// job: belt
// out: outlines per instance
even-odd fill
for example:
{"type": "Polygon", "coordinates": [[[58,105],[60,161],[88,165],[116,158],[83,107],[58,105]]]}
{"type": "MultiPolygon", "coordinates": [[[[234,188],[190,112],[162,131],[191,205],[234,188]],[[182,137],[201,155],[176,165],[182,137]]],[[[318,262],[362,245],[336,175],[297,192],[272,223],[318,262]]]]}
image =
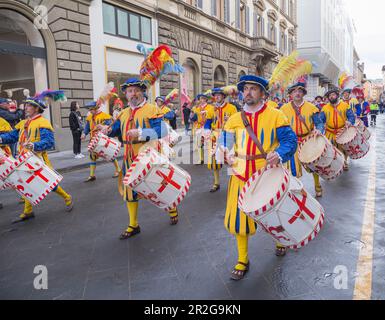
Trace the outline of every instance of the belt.
{"type": "Polygon", "coordinates": [[[146,142],[147,141],[140,141],[137,140],[133,141],[123,141],[123,144],[127,145],[142,144],[146,142]]]}
{"type": "Polygon", "coordinates": [[[235,153],[235,157],[239,158],[243,160],[250,161],[260,160],[264,160],[265,158],[262,154],[258,155],[240,155],[237,153],[235,153]]]}

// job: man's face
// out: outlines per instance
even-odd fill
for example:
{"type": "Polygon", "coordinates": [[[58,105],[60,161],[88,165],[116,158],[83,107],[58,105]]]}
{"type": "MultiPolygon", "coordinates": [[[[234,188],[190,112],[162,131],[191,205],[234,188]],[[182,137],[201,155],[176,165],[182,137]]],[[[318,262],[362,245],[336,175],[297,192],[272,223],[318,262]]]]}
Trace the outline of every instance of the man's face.
{"type": "Polygon", "coordinates": [[[39,108],[27,103],[25,106],[25,113],[26,117],[29,117],[30,118],[38,114],[38,112],[39,108]]]}
{"type": "Polygon", "coordinates": [[[144,96],[143,97],[143,92],[141,88],[136,86],[129,86],[131,87],[127,87],[125,91],[127,101],[128,101],[130,105],[134,106],[138,106],[143,100],[144,96]]]}
{"type": "Polygon", "coordinates": [[[246,84],[244,87],[244,91],[243,93],[244,97],[244,101],[246,104],[251,106],[259,104],[264,97],[264,93],[262,89],[259,85],[251,84],[246,84]]]}
{"type": "Polygon", "coordinates": [[[199,101],[201,105],[207,104],[208,100],[208,99],[204,97],[200,97],[199,101]]]}
{"type": "Polygon", "coordinates": [[[298,88],[297,87],[294,91],[293,89],[292,96],[295,101],[302,101],[304,97],[304,93],[302,89],[298,88]]]}
{"type": "Polygon", "coordinates": [[[162,107],[163,103],[163,101],[159,99],[158,100],[157,98],[156,103],[158,107],[162,107]]]}
{"type": "Polygon", "coordinates": [[[322,100],[319,96],[316,100],[316,103],[322,103],[322,100]]]}
{"type": "Polygon", "coordinates": [[[215,94],[214,97],[216,103],[221,104],[222,104],[225,98],[224,95],[220,94],[215,94]]]}
{"type": "Polygon", "coordinates": [[[90,109],[90,113],[93,115],[96,115],[98,110],[98,108],[93,108],[95,109],[90,109]]]}
{"type": "Polygon", "coordinates": [[[339,98],[337,93],[334,93],[334,92],[330,94],[328,98],[329,100],[332,104],[336,104],[337,103],[339,98]]]}
{"type": "Polygon", "coordinates": [[[343,95],[343,99],[345,100],[349,100],[350,98],[350,93],[348,92],[344,92],[343,95]]]}

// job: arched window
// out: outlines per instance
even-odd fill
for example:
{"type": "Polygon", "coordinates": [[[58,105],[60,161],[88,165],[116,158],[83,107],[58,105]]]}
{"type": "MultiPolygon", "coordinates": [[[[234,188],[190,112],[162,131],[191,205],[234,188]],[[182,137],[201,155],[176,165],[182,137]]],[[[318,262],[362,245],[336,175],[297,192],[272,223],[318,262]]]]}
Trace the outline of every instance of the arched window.
{"type": "Polygon", "coordinates": [[[223,66],[219,65],[220,66],[217,66],[214,72],[214,87],[221,87],[226,86],[227,82],[227,77],[226,72],[223,66]]]}
{"type": "Polygon", "coordinates": [[[239,82],[241,77],[246,75],[246,74],[243,70],[241,71],[240,72],[238,76],[238,82],[239,82]]]}
{"type": "Polygon", "coordinates": [[[188,57],[183,65],[185,69],[184,75],[184,80],[187,88],[187,92],[190,98],[194,99],[199,92],[199,69],[197,65],[193,59],[189,58],[188,57]]]}
{"type": "MultiPolygon", "coordinates": [[[[7,97],[17,101],[19,105],[25,98],[23,94],[23,89],[28,89],[31,97],[37,92],[44,90],[48,87],[47,64],[47,58],[45,44],[42,36],[38,30],[36,29],[31,21],[19,13],[12,10],[2,9],[0,12],[0,18],[2,22],[0,26],[0,97],[7,97]]],[[[51,118],[47,109],[46,114],[47,118],[51,118]]]]}

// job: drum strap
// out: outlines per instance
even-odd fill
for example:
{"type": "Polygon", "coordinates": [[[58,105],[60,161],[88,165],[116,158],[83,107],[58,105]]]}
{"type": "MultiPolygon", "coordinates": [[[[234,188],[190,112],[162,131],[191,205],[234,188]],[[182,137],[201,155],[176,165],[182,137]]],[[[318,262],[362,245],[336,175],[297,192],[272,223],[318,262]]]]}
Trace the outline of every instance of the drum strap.
{"type": "Polygon", "coordinates": [[[267,154],[264,150],[262,145],[258,139],[251,126],[244,111],[241,112],[241,117],[244,125],[250,137],[255,144],[259,150],[263,159],[265,159],[267,158],[267,154]]]}
{"type": "Polygon", "coordinates": [[[262,155],[239,155],[236,151],[235,156],[236,157],[243,160],[249,161],[253,161],[265,159],[265,156],[261,154],[262,155]]]}
{"type": "Polygon", "coordinates": [[[292,107],[294,110],[297,116],[302,123],[303,123],[309,133],[311,131],[306,123],[306,121],[302,115],[301,115],[299,110],[295,105],[293,101],[291,103],[292,107]]]}

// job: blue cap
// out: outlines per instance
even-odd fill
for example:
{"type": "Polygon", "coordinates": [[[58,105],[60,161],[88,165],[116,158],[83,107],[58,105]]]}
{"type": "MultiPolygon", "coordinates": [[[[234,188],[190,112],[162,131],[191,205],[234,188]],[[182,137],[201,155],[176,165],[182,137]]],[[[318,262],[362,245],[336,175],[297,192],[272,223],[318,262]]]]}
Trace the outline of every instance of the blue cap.
{"type": "Polygon", "coordinates": [[[9,103],[9,100],[5,98],[0,98],[0,104],[9,103]]]}
{"type": "Polygon", "coordinates": [[[226,95],[223,88],[216,88],[212,89],[212,95],[215,96],[217,94],[221,94],[225,96],[226,96],[226,95]]]}
{"type": "Polygon", "coordinates": [[[25,104],[29,104],[39,108],[42,110],[44,110],[48,107],[47,106],[42,100],[35,98],[29,98],[24,101],[25,104]]]}
{"type": "Polygon", "coordinates": [[[288,92],[289,94],[294,91],[294,90],[298,88],[302,89],[306,96],[307,92],[306,85],[307,84],[299,82],[297,83],[296,83],[288,88],[288,92]]]}
{"type": "Polygon", "coordinates": [[[160,100],[163,102],[165,102],[165,97],[161,96],[157,96],[155,100],[155,101],[160,100]]]}
{"type": "Polygon", "coordinates": [[[122,91],[124,92],[126,89],[127,88],[131,86],[135,86],[139,87],[143,90],[147,90],[147,88],[143,81],[137,78],[129,78],[125,83],[120,86],[122,91]]]}
{"type": "Polygon", "coordinates": [[[90,109],[98,108],[99,106],[97,103],[97,101],[91,101],[84,105],[85,108],[90,109]]]}
{"type": "Polygon", "coordinates": [[[209,97],[207,95],[203,94],[198,94],[196,98],[198,100],[202,97],[207,98],[205,99],[209,99],[209,97]]]}
{"type": "Polygon", "coordinates": [[[263,89],[265,93],[267,93],[269,84],[268,80],[264,79],[264,78],[253,75],[246,75],[241,77],[239,82],[237,85],[239,91],[242,92],[244,91],[244,86],[247,84],[254,84],[259,86],[263,89]]]}

